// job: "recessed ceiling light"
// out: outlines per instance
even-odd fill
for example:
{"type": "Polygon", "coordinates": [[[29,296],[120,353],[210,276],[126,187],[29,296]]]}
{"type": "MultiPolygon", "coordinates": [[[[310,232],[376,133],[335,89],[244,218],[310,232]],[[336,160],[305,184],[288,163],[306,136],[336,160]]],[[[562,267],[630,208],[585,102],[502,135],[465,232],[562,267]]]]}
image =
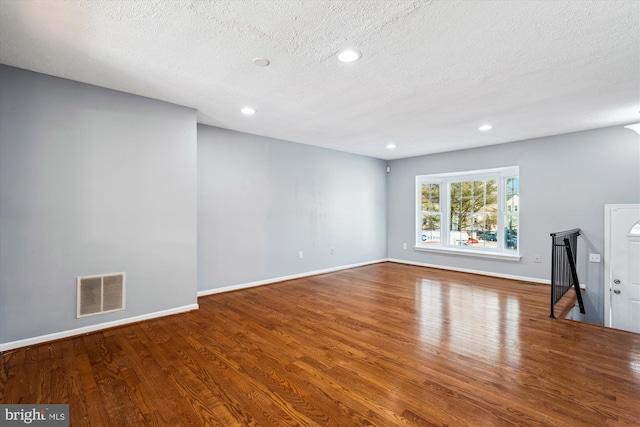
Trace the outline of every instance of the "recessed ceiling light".
{"type": "Polygon", "coordinates": [[[392,143],[389,144],[385,147],[388,149],[395,149],[396,147],[396,145],[392,143]]]}
{"type": "Polygon", "coordinates": [[[360,59],[362,54],[358,51],[353,49],[346,49],[339,52],[337,58],[342,62],[348,63],[356,61],[360,59]]]}
{"type": "Polygon", "coordinates": [[[241,112],[246,115],[252,115],[256,113],[256,110],[253,108],[249,107],[245,107],[241,109],[241,112]]]}
{"type": "Polygon", "coordinates": [[[257,66],[264,67],[268,66],[270,63],[270,61],[268,59],[260,57],[257,57],[252,59],[252,63],[257,66]]]}
{"type": "Polygon", "coordinates": [[[488,124],[486,124],[479,127],[478,130],[483,131],[487,131],[492,129],[492,126],[488,124]]]}

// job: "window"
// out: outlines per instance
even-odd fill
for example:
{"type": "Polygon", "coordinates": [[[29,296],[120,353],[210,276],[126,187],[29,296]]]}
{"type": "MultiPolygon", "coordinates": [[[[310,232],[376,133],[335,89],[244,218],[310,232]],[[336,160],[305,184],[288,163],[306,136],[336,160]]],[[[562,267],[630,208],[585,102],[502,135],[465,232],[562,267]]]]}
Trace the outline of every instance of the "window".
{"type": "Polygon", "coordinates": [[[486,256],[518,257],[519,237],[519,167],[504,168],[455,173],[416,176],[418,201],[416,249],[466,253],[473,253],[486,256]]]}
{"type": "Polygon", "coordinates": [[[436,183],[424,183],[421,188],[422,212],[422,228],[421,241],[426,244],[440,243],[440,226],[441,222],[440,201],[440,184],[436,183]]]}
{"type": "Polygon", "coordinates": [[[519,177],[510,177],[506,179],[505,199],[506,209],[504,213],[504,245],[505,249],[510,249],[517,250],[518,246],[518,224],[519,202],[519,177]]]}

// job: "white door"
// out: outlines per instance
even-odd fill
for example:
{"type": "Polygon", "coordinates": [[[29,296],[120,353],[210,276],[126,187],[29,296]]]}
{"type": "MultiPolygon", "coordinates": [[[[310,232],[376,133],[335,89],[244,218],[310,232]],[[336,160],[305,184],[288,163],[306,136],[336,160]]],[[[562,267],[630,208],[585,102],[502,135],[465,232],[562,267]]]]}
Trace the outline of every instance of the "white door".
{"type": "Polygon", "coordinates": [[[605,325],[615,328],[640,333],[640,205],[605,205],[605,325]]]}

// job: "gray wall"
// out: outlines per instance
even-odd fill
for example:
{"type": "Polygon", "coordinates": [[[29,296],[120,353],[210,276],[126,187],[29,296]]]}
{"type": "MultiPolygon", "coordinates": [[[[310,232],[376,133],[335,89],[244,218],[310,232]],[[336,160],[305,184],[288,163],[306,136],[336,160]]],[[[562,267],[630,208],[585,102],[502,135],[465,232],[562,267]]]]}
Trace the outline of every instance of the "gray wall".
{"type": "Polygon", "coordinates": [[[203,291],[386,258],[386,161],[206,126],[198,125],[198,274],[199,290],[203,291]],[[297,258],[300,250],[305,254],[302,260],[297,258]]]}
{"type": "Polygon", "coordinates": [[[578,272],[581,283],[586,284],[586,321],[603,324],[603,264],[588,263],[588,252],[604,254],[604,205],[611,203],[640,203],[640,136],[620,126],[555,136],[488,147],[391,161],[388,183],[388,258],[443,266],[540,279],[550,280],[550,233],[575,228],[582,228],[582,236],[579,240],[578,272]],[[520,166],[520,246],[521,262],[516,262],[414,251],[415,235],[415,175],[451,172],[500,167],[504,166],[520,166]],[[542,255],[542,263],[534,263],[534,254],[542,255]],[[409,244],[407,250],[401,249],[404,242],[409,244]]]}
{"type": "Polygon", "coordinates": [[[191,109],[0,65],[0,276],[0,343],[4,343],[170,309],[197,303],[197,161],[196,112],[191,109]],[[76,320],[76,276],[120,272],[127,272],[126,311],[76,320]]]}
{"type": "Polygon", "coordinates": [[[0,329],[0,344],[196,304],[198,292],[388,258],[530,278],[550,279],[550,232],[579,227],[583,230],[578,260],[581,282],[587,284],[587,321],[603,323],[603,264],[588,263],[587,253],[603,253],[603,206],[607,203],[640,203],[640,137],[620,126],[469,150],[391,161],[391,174],[385,174],[385,161],[205,126],[196,126],[195,110],[0,65],[0,329]],[[498,167],[520,165],[521,187],[521,262],[512,262],[414,251],[415,175],[498,167]],[[76,320],[76,276],[126,271],[127,275],[127,311],[76,320]],[[533,263],[533,255],[542,254],[542,263],[533,263]]]}

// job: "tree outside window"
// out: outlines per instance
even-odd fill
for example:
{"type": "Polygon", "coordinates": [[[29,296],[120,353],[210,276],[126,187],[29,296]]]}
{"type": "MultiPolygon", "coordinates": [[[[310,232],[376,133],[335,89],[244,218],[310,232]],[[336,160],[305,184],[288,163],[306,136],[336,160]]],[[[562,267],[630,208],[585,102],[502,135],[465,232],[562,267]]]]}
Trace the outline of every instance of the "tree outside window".
{"type": "Polygon", "coordinates": [[[497,228],[498,193],[497,182],[494,178],[490,180],[453,182],[450,185],[449,215],[450,219],[450,244],[455,245],[490,247],[498,247],[495,239],[497,228]]]}

